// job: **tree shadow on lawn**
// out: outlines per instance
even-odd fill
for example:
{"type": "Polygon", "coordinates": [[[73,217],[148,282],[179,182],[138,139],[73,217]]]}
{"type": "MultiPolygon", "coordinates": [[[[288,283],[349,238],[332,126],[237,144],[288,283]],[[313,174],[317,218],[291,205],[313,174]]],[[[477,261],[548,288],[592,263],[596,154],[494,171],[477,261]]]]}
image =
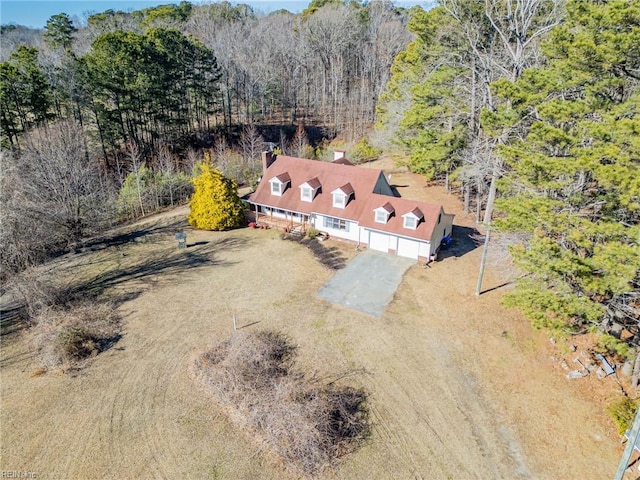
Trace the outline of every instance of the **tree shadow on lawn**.
{"type": "Polygon", "coordinates": [[[316,238],[312,239],[299,235],[287,234],[283,239],[295,241],[301,244],[307,246],[312,252],[315,258],[322,264],[333,270],[338,270],[344,268],[346,264],[346,259],[339,248],[335,247],[329,247],[325,245],[316,238]]]}
{"type": "Polygon", "coordinates": [[[18,332],[27,326],[22,312],[22,308],[19,304],[12,302],[7,304],[0,306],[0,337],[4,337],[18,332]]]}
{"type": "Polygon", "coordinates": [[[220,252],[240,249],[247,246],[249,239],[240,237],[228,237],[215,241],[209,242],[196,248],[184,249],[177,249],[168,255],[166,251],[157,252],[141,262],[125,268],[105,271],[76,287],[77,293],[87,297],[97,298],[105,294],[118,304],[136,297],[148,288],[152,287],[178,283],[186,279],[186,275],[199,268],[213,266],[228,267],[238,263],[216,258],[220,252]],[[130,284],[134,289],[122,295],[109,296],[109,290],[126,284],[130,284]],[[137,292],[134,287],[138,287],[137,292]]]}
{"type": "Polygon", "coordinates": [[[484,240],[484,236],[480,234],[476,228],[454,225],[451,236],[453,239],[453,243],[447,248],[441,248],[438,253],[438,260],[442,260],[451,257],[460,257],[474,250],[482,245],[484,240]]]}
{"type": "Polygon", "coordinates": [[[178,218],[170,221],[165,220],[150,224],[144,225],[140,228],[126,232],[109,235],[100,236],[84,240],[78,245],[73,248],[74,253],[80,253],[88,251],[96,251],[111,247],[120,247],[133,242],[150,241],[148,240],[159,235],[174,234],[190,228],[185,218],[178,218]]]}

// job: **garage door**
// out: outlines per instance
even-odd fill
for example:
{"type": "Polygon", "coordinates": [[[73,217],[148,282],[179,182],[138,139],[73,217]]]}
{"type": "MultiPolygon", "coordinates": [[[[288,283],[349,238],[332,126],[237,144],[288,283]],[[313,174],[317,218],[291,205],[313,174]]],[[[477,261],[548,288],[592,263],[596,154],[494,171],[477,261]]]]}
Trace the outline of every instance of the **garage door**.
{"type": "Polygon", "coordinates": [[[419,253],[419,242],[403,238],[399,238],[398,245],[397,255],[414,259],[418,259],[419,253]]]}
{"type": "Polygon", "coordinates": [[[389,244],[389,235],[371,231],[369,238],[369,248],[373,250],[381,251],[387,253],[389,244]]]}

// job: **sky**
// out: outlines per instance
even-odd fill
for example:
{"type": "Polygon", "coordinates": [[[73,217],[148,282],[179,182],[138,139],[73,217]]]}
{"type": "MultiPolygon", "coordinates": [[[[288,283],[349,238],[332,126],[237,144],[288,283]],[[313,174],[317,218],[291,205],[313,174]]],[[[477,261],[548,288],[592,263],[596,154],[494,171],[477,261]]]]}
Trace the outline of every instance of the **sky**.
{"type": "MultiPolygon", "coordinates": [[[[50,17],[60,13],[67,13],[70,17],[77,16],[82,19],[85,13],[100,13],[109,9],[118,10],[126,12],[160,5],[173,3],[178,4],[181,0],[75,0],[0,0],[0,24],[18,24],[36,28],[43,28],[50,17]]],[[[308,4],[310,0],[252,0],[242,1],[231,0],[232,4],[245,3],[250,5],[256,10],[267,12],[284,8],[295,13],[302,11],[308,4]]],[[[400,6],[423,5],[430,2],[413,0],[400,0],[393,2],[400,6]]],[[[203,3],[198,0],[192,0],[191,4],[203,3]]]]}

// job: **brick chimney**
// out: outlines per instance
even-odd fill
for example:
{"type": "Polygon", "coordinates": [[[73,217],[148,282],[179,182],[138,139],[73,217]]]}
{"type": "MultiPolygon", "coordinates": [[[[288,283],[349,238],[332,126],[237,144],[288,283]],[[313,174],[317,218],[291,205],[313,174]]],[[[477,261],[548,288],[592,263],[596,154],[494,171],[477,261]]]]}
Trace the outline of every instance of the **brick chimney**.
{"type": "Polygon", "coordinates": [[[268,168],[273,164],[276,158],[276,157],[272,152],[268,151],[264,151],[261,153],[262,163],[263,173],[265,173],[268,168]]]}

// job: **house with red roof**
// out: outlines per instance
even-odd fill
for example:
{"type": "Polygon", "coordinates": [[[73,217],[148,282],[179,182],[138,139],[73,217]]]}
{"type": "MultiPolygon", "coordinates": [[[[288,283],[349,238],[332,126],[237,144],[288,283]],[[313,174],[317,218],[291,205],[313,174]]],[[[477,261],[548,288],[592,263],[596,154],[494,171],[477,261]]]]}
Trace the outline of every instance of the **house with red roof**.
{"type": "Polygon", "coordinates": [[[286,230],[303,232],[312,227],[332,237],[353,242],[359,246],[422,261],[426,261],[437,252],[443,238],[452,234],[453,215],[445,213],[441,205],[426,203],[396,196],[382,171],[353,165],[344,158],[344,152],[336,152],[334,162],[324,162],[262,152],[263,174],[256,191],[248,198],[255,212],[257,223],[269,223],[283,226],[286,230]]]}

